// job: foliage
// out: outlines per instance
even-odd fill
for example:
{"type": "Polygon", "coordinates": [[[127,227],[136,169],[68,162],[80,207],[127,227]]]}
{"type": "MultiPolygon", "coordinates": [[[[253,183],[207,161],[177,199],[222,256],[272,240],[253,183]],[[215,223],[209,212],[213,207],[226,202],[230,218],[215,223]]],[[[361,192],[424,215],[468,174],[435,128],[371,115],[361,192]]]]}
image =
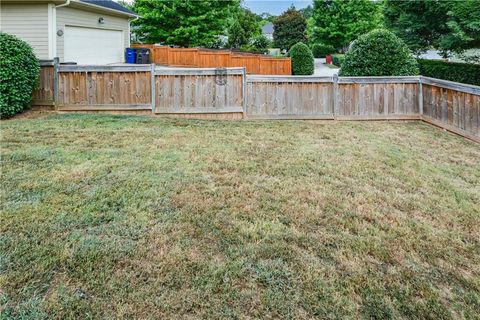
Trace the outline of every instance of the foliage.
{"type": "Polygon", "coordinates": [[[313,29],[313,43],[322,43],[333,46],[340,51],[345,52],[351,42],[361,35],[379,27],[381,20],[381,15],[378,3],[368,0],[314,0],[313,29]]]}
{"type": "Polygon", "coordinates": [[[266,21],[266,23],[270,22],[274,23],[272,22],[278,17],[267,12],[264,12],[259,15],[262,20],[265,21],[266,21]]]}
{"type": "Polygon", "coordinates": [[[305,17],[298,11],[294,7],[290,7],[290,8],[277,18],[273,21],[274,27],[273,37],[274,39],[274,45],[282,49],[289,49],[295,44],[299,42],[306,42],[306,29],[307,23],[305,17]]]}
{"type": "Polygon", "coordinates": [[[452,81],[480,86],[480,65],[476,64],[447,62],[438,60],[433,60],[417,59],[419,66],[420,74],[424,76],[452,81]]]}
{"type": "Polygon", "coordinates": [[[448,17],[447,10],[449,3],[440,1],[428,1],[406,0],[402,1],[390,0],[386,0],[383,10],[387,28],[391,30],[406,42],[410,49],[417,53],[421,51],[429,48],[438,44],[438,39],[444,34],[449,31],[445,23],[448,17]]]}
{"type": "Polygon", "coordinates": [[[332,55],[332,64],[338,67],[341,67],[345,59],[345,55],[343,54],[336,54],[332,55]]]}
{"type": "MultiPolygon", "coordinates": [[[[467,49],[476,48],[480,48],[480,2],[477,0],[465,0],[461,1],[454,1],[448,11],[448,21],[446,22],[449,32],[440,38],[439,44],[439,48],[458,53],[462,53],[467,49]]],[[[477,57],[477,61],[480,61],[480,57],[477,57]]]]}
{"type": "Polygon", "coordinates": [[[19,39],[15,36],[0,32],[0,118],[6,118],[20,112],[26,108],[30,102],[32,97],[32,93],[37,84],[39,73],[39,62],[29,44],[24,41],[19,39]]]}
{"type": "Polygon", "coordinates": [[[0,233],[1,272],[0,319],[15,319],[380,319],[379,314],[394,313],[393,319],[449,319],[456,316],[475,320],[480,312],[478,271],[480,267],[479,237],[479,144],[419,122],[386,122],[230,121],[217,121],[125,115],[87,114],[61,114],[34,119],[0,121],[0,146],[2,158],[0,233]]]}
{"type": "Polygon", "coordinates": [[[307,7],[300,9],[299,10],[299,11],[307,20],[311,18],[313,15],[313,9],[312,5],[309,4],[307,7]]]}
{"type": "Polygon", "coordinates": [[[480,6],[478,0],[452,1],[454,0],[442,1],[427,0],[423,1],[409,0],[405,1],[387,0],[384,5],[384,13],[387,27],[393,31],[406,42],[409,47],[416,53],[429,49],[432,47],[442,50],[446,58],[450,52],[461,53],[467,49],[476,48],[480,47],[480,6]]]}
{"type": "Polygon", "coordinates": [[[323,58],[327,55],[335,53],[336,51],[334,47],[330,45],[326,45],[321,43],[314,43],[312,47],[312,52],[315,58],[323,58]]]}
{"type": "Polygon", "coordinates": [[[372,31],[360,37],[352,43],[351,47],[345,55],[345,61],[342,63],[339,75],[346,76],[403,76],[416,75],[419,73],[416,61],[413,57],[411,51],[403,41],[390,31],[380,29],[372,31]]]}
{"type": "Polygon", "coordinates": [[[250,40],[249,47],[249,51],[256,53],[267,53],[269,48],[271,47],[272,43],[265,35],[261,34],[254,37],[250,40]]]}
{"type": "Polygon", "coordinates": [[[257,20],[257,16],[249,10],[244,8],[241,8],[236,15],[235,19],[228,31],[228,44],[230,47],[237,48],[243,45],[248,44],[252,37],[261,33],[260,23],[257,20]]]}
{"type": "Polygon", "coordinates": [[[194,1],[196,0],[136,0],[133,5],[133,10],[140,15],[139,19],[131,22],[135,27],[135,32],[141,41],[149,43],[161,43],[171,45],[176,45],[185,47],[206,46],[215,42],[216,37],[225,33],[228,21],[239,8],[239,0],[226,0],[222,1],[210,0],[194,1]]]}
{"type": "Polygon", "coordinates": [[[313,74],[314,70],[314,59],[313,55],[311,51],[306,44],[299,42],[291,47],[288,53],[291,58],[292,64],[292,71],[293,75],[309,75],[313,74]]]}

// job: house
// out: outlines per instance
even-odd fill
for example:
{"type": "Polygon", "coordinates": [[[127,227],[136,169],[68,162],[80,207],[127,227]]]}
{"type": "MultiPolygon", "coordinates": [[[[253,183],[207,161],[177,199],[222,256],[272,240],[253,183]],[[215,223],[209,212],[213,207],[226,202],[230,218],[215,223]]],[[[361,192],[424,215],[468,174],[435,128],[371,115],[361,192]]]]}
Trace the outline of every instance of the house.
{"type": "Polygon", "coordinates": [[[273,40],[273,33],[274,29],[273,27],[273,23],[270,22],[268,23],[262,27],[262,34],[270,40],[273,40]]]}
{"type": "Polygon", "coordinates": [[[105,64],[123,62],[124,58],[123,52],[125,48],[130,46],[130,21],[138,16],[135,13],[110,0],[1,0],[0,9],[0,31],[14,35],[30,44],[39,59],[52,59],[59,56],[60,62],[76,62],[80,64],[105,64]]]}

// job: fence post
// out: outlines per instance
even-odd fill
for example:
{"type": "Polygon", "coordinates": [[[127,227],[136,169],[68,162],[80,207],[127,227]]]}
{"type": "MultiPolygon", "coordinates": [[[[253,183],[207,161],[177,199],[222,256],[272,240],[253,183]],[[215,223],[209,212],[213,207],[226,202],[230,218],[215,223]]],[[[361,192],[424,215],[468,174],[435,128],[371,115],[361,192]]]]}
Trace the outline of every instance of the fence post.
{"type": "Polygon", "coordinates": [[[335,74],[333,76],[333,118],[336,119],[336,115],[338,114],[338,76],[339,75],[335,74]]]}
{"type": "Polygon", "coordinates": [[[153,114],[155,112],[156,100],[156,96],[155,73],[155,63],[152,63],[151,66],[150,70],[151,82],[151,102],[152,110],[153,114]]]}
{"type": "Polygon", "coordinates": [[[59,57],[54,57],[53,61],[54,69],[54,108],[57,109],[59,92],[59,82],[58,71],[59,61],[59,57]]]}
{"type": "Polygon", "coordinates": [[[423,81],[423,77],[421,76],[419,76],[419,92],[418,96],[419,102],[419,111],[420,117],[423,117],[423,85],[422,87],[423,81]]]}
{"type": "Polygon", "coordinates": [[[243,111],[243,118],[245,119],[247,116],[247,95],[246,97],[247,82],[246,69],[247,68],[243,67],[242,82],[242,93],[243,99],[242,103],[243,111]]]}

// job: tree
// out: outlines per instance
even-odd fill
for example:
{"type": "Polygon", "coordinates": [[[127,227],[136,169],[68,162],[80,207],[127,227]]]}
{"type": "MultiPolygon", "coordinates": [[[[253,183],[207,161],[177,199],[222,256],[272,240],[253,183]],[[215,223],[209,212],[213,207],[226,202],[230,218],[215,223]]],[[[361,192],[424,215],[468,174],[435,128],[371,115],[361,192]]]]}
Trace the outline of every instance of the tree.
{"type": "Polygon", "coordinates": [[[350,48],[345,55],[345,59],[341,65],[340,76],[406,76],[419,74],[417,63],[407,45],[391,31],[378,29],[361,36],[353,42],[350,48]]]}
{"type": "Polygon", "coordinates": [[[386,27],[392,31],[406,42],[410,49],[417,53],[438,45],[439,38],[448,32],[448,28],[446,24],[448,17],[447,12],[448,2],[407,0],[403,1],[387,0],[384,5],[383,12],[385,17],[386,27]]]}
{"type": "Polygon", "coordinates": [[[161,43],[186,47],[199,46],[206,46],[215,42],[219,35],[225,34],[228,20],[240,6],[239,0],[226,0],[222,1],[208,0],[197,1],[193,0],[136,0],[133,5],[133,10],[141,17],[131,23],[136,27],[135,32],[141,41],[149,43],[161,43]]]}
{"type": "Polygon", "coordinates": [[[312,5],[308,5],[308,6],[299,10],[299,11],[307,20],[313,16],[313,9],[312,5]]]}
{"type": "Polygon", "coordinates": [[[242,7],[238,12],[234,21],[230,27],[228,31],[228,40],[229,46],[237,48],[242,46],[248,44],[251,39],[255,36],[261,33],[260,26],[258,22],[257,16],[249,10],[242,7]]]}
{"type": "Polygon", "coordinates": [[[289,49],[295,44],[299,42],[306,42],[306,31],[307,22],[304,16],[292,6],[286,11],[276,19],[273,21],[274,29],[273,35],[274,41],[274,45],[283,49],[289,49]]]}
{"type": "MultiPolygon", "coordinates": [[[[475,0],[465,0],[463,1],[454,1],[447,13],[448,17],[446,24],[448,28],[448,32],[440,37],[439,44],[439,49],[451,51],[457,53],[463,53],[465,50],[473,48],[480,48],[480,2],[475,0]]],[[[480,61],[480,57],[477,57],[477,61],[480,61]]]]}
{"type": "Polygon", "coordinates": [[[313,27],[313,38],[314,42],[322,43],[326,45],[330,45],[336,48],[340,51],[346,51],[350,43],[361,35],[379,27],[381,23],[381,14],[378,3],[368,0],[314,0],[313,27]]]}
{"type": "Polygon", "coordinates": [[[461,53],[468,49],[480,47],[480,3],[476,0],[450,1],[437,1],[433,0],[419,1],[412,0],[406,1],[401,1],[387,0],[384,5],[384,13],[386,22],[386,26],[404,40],[411,49],[418,53],[431,48],[436,48],[443,51],[446,58],[449,52],[461,53]]]}

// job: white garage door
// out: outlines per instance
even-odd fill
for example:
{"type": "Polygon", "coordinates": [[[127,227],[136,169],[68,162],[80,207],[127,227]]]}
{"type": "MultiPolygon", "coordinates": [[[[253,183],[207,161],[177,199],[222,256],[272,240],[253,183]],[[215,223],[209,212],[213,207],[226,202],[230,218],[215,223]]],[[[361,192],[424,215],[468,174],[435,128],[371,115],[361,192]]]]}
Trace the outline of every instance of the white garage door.
{"type": "Polygon", "coordinates": [[[92,28],[66,26],[65,30],[64,55],[64,62],[76,62],[79,64],[105,64],[123,62],[124,43],[123,36],[123,31],[108,30],[92,28]]]}

